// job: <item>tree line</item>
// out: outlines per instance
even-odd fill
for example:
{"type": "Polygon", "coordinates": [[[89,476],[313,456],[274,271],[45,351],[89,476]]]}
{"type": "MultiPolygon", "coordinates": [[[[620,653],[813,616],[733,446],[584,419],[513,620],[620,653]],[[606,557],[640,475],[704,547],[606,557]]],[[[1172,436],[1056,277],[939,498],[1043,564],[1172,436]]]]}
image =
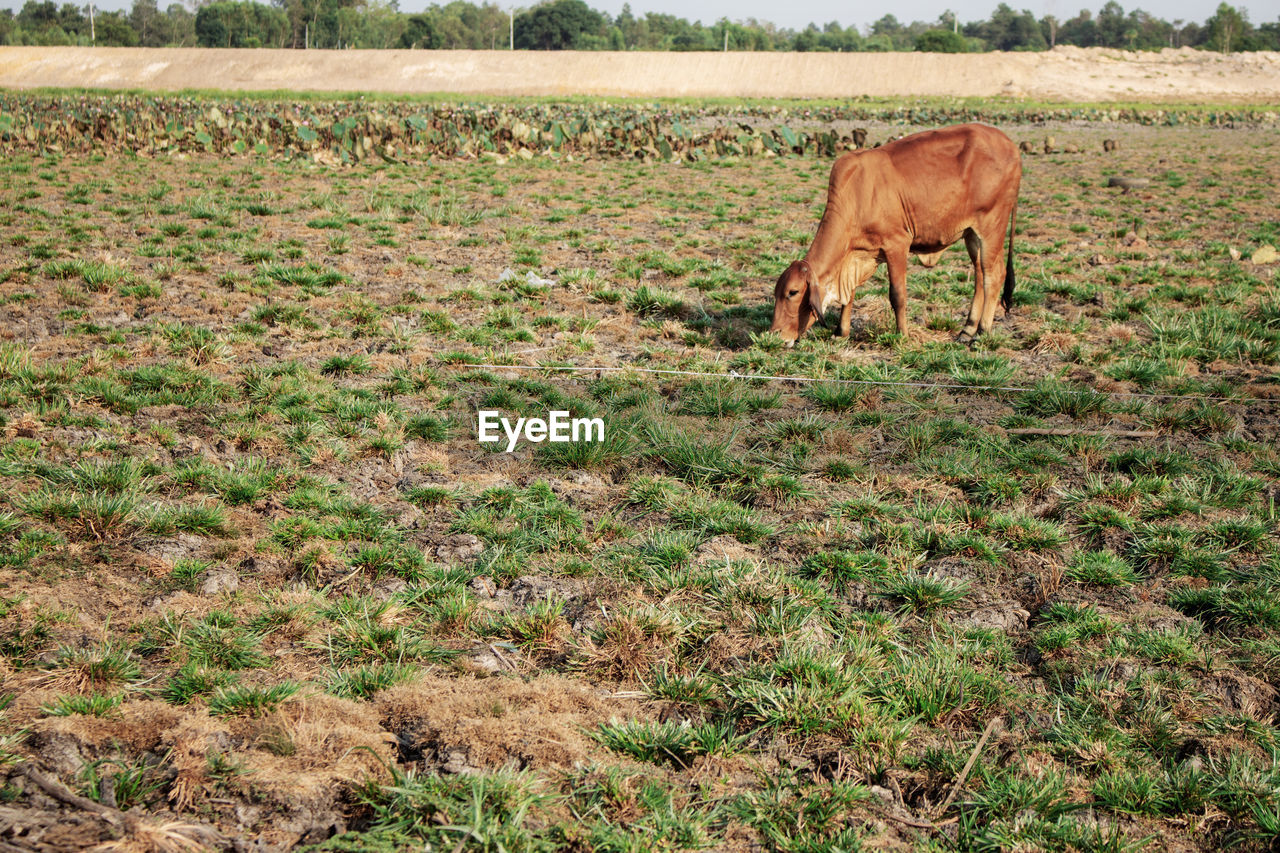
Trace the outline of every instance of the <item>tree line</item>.
{"type": "Polygon", "coordinates": [[[904,51],[963,52],[1045,50],[1058,45],[1096,46],[1141,50],[1184,46],[1224,52],[1280,49],[1280,19],[1254,26],[1246,10],[1223,2],[1207,21],[1164,20],[1139,9],[1126,12],[1116,0],[1110,0],[1095,14],[1086,8],[1067,20],[1015,10],[1003,2],[986,20],[962,22],[950,11],[934,21],[901,22],[889,13],[864,29],[832,22],[793,30],[753,18],[733,22],[726,18],[707,24],[668,14],[633,12],[627,4],[616,17],[591,8],[582,0],[551,0],[510,14],[496,4],[457,0],[416,13],[401,13],[395,0],[273,0],[269,5],[251,0],[190,0],[194,8],[174,2],[161,11],[156,0],[134,0],[130,11],[95,11],[93,6],[47,0],[27,0],[20,10],[0,9],[0,45],[199,46],[203,47],[489,49],[519,48],[544,50],[769,51],[904,51]]]}

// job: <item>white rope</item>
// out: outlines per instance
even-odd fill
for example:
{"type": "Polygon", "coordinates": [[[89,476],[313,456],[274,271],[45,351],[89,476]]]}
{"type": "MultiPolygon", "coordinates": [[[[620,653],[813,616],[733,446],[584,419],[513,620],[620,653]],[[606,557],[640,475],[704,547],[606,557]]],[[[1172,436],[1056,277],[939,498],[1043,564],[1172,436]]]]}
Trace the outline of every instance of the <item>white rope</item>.
{"type": "MultiPolygon", "coordinates": [[[[462,363],[445,365],[450,368],[576,372],[615,372],[758,381],[776,381],[812,383],[864,385],[869,386],[976,391],[1000,391],[1018,393],[1030,392],[1037,389],[1025,386],[973,385],[895,380],[845,379],[799,376],[780,376],[761,374],[742,374],[732,371],[726,373],[627,366],[537,365],[472,363],[462,363]]],[[[1115,398],[1126,397],[1232,403],[1280,403],[1280,398],[1251,398],[1243,399],[1198,395],[1164,394],[1137,392],[1109,392],[1092,389],[1097,395],[1115,398]]]]}

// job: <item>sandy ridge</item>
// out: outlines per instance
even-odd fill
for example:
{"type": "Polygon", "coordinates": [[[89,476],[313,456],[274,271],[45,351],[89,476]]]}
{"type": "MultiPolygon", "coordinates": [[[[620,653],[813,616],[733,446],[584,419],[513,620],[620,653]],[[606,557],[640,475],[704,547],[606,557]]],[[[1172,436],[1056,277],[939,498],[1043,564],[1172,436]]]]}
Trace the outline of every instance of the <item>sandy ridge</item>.
{"type": "Polygon", "coordinates": [[[350,91],[398,93],[463,93],[497,95],[569,95],[667,97],[707,97],[1004,96],[1049,100],[1280,103],[1280,52],[1221,55],[1187,48],[1149,53],[1063,47],[1048,52],[959,55],[908,53],[728,53],[428,51],[294,51],[290,50],[0,47],[0,87],[20,89],[46,86],[173,90],[184,89],[350,91]]]}

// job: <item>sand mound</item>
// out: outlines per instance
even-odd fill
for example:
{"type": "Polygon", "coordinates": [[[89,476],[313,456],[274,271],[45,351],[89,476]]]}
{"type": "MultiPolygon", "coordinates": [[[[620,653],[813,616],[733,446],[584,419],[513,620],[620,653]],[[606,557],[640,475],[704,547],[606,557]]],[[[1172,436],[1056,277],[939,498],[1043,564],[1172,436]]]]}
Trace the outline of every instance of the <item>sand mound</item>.
{"type": "Polygon", "coordinates": [[[497,95],[567,95],[673,97],[715,97],[992,96],[1001,95],[1049,100],[1280,103],[1280,53],[1220,54],[1185,49],[1146,53],[1063,47],[1045,53],[934,54],[726,53],[430,51],[304,51],[286,50],[0,47],[0,88],[85,87],[161,90],[186,89],[348,91],[399,93],[463,93],[497,95]]]}

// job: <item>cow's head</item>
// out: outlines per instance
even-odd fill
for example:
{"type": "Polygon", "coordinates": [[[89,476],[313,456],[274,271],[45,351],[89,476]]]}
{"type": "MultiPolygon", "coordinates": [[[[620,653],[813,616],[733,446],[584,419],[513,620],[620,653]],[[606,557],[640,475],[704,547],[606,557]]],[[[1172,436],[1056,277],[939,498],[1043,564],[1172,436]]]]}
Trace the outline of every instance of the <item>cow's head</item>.
{"type": "Polygon", "coordinates": [[[804,261],[794,261],[781,275],[775,287],[775,307],[771,331],[777,333],[791,346],[815,321],[822,322],[823,293],[821,285],[809,264],[804,261]]]}

